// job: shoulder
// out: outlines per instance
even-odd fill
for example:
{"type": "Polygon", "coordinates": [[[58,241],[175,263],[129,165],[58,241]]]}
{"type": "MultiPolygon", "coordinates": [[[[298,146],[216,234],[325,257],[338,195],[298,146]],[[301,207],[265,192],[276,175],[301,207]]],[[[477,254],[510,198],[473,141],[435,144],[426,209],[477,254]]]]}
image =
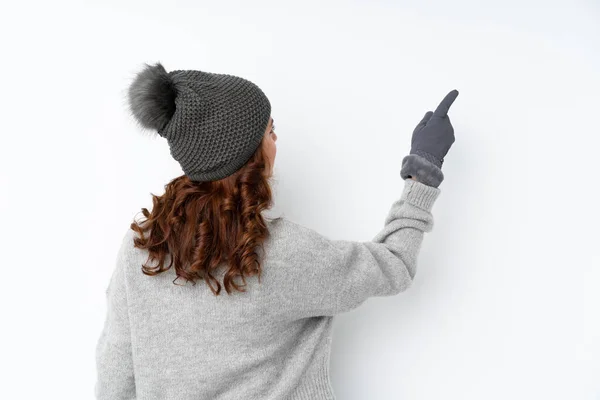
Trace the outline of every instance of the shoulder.
{"type": "Polygon", "coordinates": [[[147,251],[139,248],[135,247],[134,240],[139,237],[137,232],[128,227],[128,229],[123,233],[119,247],[118,252],[118,260],[125,265],[137,264],[143,257],[147,257],[147,251]]]}
{"type": "Polygon", "coordinates": [[[281,217],[275,221],[270,221],[272,250],[282,258],[289,261],[312,260],[317,260],[322,257],[327,257],[334,249],[331,239],[311,228],[291,220],[285,217],[281,217]]]}
{"type": "Polygon", "coordinates": [[[125,254],[127,255],[133,251],[135,249],[134,244],[134,240],[137,236],[138,237],[136,232],[130,228],[128,228],[124,233],[122,236],[120,246],[120,252],[125,254]]]}
{"type": "Polygon", "coordinates": [[[282,216],[274,220],[269,220],[269,228],[272,233],[278,234],[287,239],[297,240],[310,239],[318,239],[321,235],[315,230],[300,224],[282,216]]]}

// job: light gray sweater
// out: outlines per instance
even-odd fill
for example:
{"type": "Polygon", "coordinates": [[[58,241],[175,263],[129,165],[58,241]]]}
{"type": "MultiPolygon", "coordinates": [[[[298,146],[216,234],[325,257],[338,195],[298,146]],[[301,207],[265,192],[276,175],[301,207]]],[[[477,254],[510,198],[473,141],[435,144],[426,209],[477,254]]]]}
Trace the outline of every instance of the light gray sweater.
{"type": "Polygon", "coordinates": [[[94,388],[96,398],[104,400],[313,400],[336,399],[330,383],[329,368],[333,316],[355,309],[370,297],[396,295],[409,287],[414,277],[423,236],[433,228],[432,207],[441,190],[407,178],[400,198],[393,203],[381,231],[370,241],[332,240],[312,230],[284,218],[267,221],[271,235],[264,244],[266,258],[262,262],[263,271],[260,285],[257,276],[247,279],[246,293],[236,292],[214,296],[202,280],[194,286],[179,278],[174,286],[175,268],[153,277],[144,275],[139,268],[147,259],[147,252],[133,247],[134,231],[128,230],[124,237],[107,290],[107,311],[104,326],[96,347],[97,380],[94,388]]]}

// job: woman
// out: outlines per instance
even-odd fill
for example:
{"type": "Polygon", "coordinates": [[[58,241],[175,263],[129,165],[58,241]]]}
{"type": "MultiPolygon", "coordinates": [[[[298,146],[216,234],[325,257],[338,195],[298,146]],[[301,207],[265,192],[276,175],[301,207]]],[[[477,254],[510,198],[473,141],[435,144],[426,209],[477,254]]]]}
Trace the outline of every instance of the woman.
{"type": "Polygon", "coordinates": [[[459,92],[451,91],[434,112],[428,112],[413,132],[411,152],[403,159],[400,174],[405,181],[401,197],[392,204],[383,229],[369,242],[332,240],[283,217],[268,220],[260,213],[273,205],[270,187],[277,139],[269,101],[258,86],[240,77],[190,70],[166,71],[160,63],[143,67],[128,89],[130,112],[142,127],[154,130],[168,141],[171,155],[179,162],[185,174],[166,184],[164,196],[153,196],[153,211],[143,208],[144,222],[133,222],[125,234],[107,290],[107,317],[96,350],[98,378],[94,389],[97,399],[191,400],[204,399],[335,399],[328,375],[333,316],[356,308],[371,296],[392,296],[408,288],[414,276],[420,244],[433,225],[431,209],[440,192],[443,159],[455,139],[447,112],[459,92]]]}

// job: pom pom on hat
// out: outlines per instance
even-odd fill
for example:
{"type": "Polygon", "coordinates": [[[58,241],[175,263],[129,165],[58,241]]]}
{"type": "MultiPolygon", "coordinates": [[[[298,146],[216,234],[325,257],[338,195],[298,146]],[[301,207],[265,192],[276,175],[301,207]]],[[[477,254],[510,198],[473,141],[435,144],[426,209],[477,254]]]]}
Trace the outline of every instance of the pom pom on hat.
{"type": "Polygon", "coordinates": [[[143,69],[134,78],[128,89],[128,102],[131,113],[141,127],[156,130],[158,134],[167,140],[172,157],[181,165],[183,171],[192,181],[199,182],[215,181],[230,176],[245,165],[261,144],[271,113],[270,101],[262,90],[254,83],[241,77],[198,70],[173,70],[167,73],[158,61],[155,65],[144,64],[143,69]]]}
{"type": "Polygon", "coordinates": [[[154,129],[158,131],[162,130],[172,117],[175,112],[175,99],[177,95],[177,91],[173,81],[161,63],[159,61],[154,65],[145,64],[144,69],[137,74],[130,86],[128,92],[128,97],[130,112],[136,120],[143,128],[154,129]]]}

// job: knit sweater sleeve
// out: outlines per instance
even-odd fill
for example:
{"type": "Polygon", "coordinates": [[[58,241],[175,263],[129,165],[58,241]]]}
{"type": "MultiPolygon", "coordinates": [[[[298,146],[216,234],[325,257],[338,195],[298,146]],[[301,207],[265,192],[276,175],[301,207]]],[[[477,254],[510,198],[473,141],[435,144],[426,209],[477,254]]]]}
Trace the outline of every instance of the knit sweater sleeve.
{"type": "Polygon", "coordinates": [[[441,190],[407,178],[400,198],[393,203],[386,217],[383,228],[369,241],[332,240],[313,230],[294,223],[296,230],[294,240],[290,240],[288,246],[289,262],[294,265],[288,276],[291,287],[288,288],[285,305],[279,309],[283,314],[278,317],[296,319],[314,316],[334,315],[355,309],[370,297],[395,295],[405,290],[410,286],[415,275],[418,255],[425,232],[431,231],[433,227],[432,207],[441,190]]]}
{"type": "Polygon", "coordinates": [[[106,292],[106,315],[103,328],[97,343],[95,356],[96,358],[97,378],[94,389],[96,400],[136,400],[136,392],[133,365],[131,340],[125,273],[128,252],[132,245],[132,237],[128,230],[122,242],[116,258],[116,262],[106,292]]]}

